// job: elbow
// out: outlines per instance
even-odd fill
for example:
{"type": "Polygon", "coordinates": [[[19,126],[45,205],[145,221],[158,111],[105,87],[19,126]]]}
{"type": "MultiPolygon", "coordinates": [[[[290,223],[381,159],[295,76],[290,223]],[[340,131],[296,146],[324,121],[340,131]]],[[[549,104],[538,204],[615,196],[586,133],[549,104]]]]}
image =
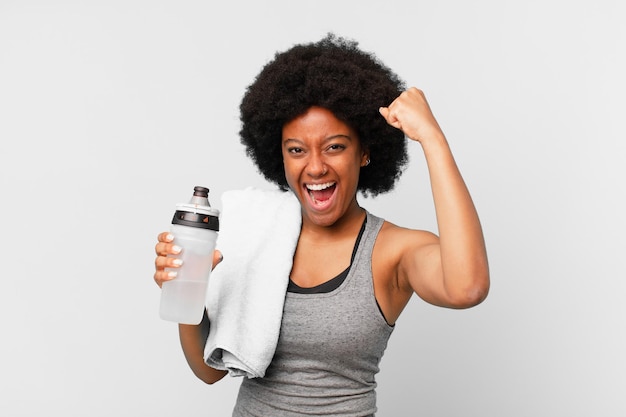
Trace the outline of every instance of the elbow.
{"type": "Polygon", "coordinates": [[[476,306],[480,304],[487,298],[489,291],[489,283],[477,286],[468,291],[465,298],[459,308],[470,308],[476,306]]]}
{"type": "Polygon", "coordinates": [[[219,381],[227,375],[227,371],[223,371],[214,369],[210,367],[206,366],[199,370],[193,369],[192,370],[195,376],[203,382],[208,385],[212,385],[219,381]]]}
{"type": "Polygon", "coordinates": [[[201,381],[208,385],[212,385],[216,383],[216,382],[220,380],[213,377],[205,375],[200,375],[202,374],[195,373],[195,376],[201,381]]]}
{"type": "Polygon", "coordinates": [[[490,287],[490,281],[488,272],[472,274],[471,278],[468,279],[468,283],[457,290],[450,298],[451,307],[458,309],[467,309],[479,305],[487,298],[490,287]]]}
{"type": "Polygon", "coordinates": [[[214,379],[200,378],[204,383],[208,385],[212,385],[219,381],[219,379],[214,379]]]}

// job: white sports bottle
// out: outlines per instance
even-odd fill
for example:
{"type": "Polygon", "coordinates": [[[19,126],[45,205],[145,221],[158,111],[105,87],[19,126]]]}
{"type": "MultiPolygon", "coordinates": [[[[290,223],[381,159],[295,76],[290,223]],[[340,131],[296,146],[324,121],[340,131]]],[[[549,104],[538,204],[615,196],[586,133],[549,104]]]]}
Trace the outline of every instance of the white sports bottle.
{"type": "Polygon", "coordinates": [[[190,202],[176,205],[176,211],[172,220],[171,232],[174,237],[173,243],[182,248],[181,254],[175,256],[184,262],[180,268],[168,269],[177,271],[177,277],[163,283],[162,288],[160,308],[160,315],[162,319],[183,324],[197,324],[201,322],[204,312],[206,294],[219,227],[219,211],[211,207],[208,198],[209,189],[200,186],[196,186],[190,202]]]}

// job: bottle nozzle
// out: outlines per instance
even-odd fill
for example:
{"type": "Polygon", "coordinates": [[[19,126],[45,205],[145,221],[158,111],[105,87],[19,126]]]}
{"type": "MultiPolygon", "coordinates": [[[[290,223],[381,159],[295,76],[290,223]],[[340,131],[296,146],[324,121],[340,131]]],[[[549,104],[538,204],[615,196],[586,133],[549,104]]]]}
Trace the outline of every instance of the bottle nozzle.
{"type": "Polygon", "coordinates": [[[200,206],[206,206],[210,207],[210,204],[208,198],[209,189],[205,187],[199,186],[194,187],[194,192],[189,204],[200,206]]]}
{"type": "Polygon", "coordinates": [[[172,220],[172,224],[203,228],[212,230],[219,231],[219,211],[211,207],[208,198],[209,189],[201,186],[195,186],[193,195],[188,204],[176,204],[176,211],[172,220]]]}
{"type": "Polygon", "coordinates": [[[196,186],[195,188],[194,186],[194,194],[192,195],[197,196],[208,197],[209,189],[205,187],[200,186],[196,186]]]}

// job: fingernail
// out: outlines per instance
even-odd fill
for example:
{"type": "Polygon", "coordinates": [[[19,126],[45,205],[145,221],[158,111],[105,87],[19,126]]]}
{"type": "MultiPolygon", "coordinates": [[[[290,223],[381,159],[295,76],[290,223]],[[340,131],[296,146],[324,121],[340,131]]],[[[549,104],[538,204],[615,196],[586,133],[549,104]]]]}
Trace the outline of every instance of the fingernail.
{"type": "Polygon", "coordinates": [[[173,241],[174,237],[172,234],[168,234],[166,237],[166,240],[169,241],[173,241]]]}
{"type": "Polygon", "coordinates": [[[176,254],[180,253],[182,249],[180,246],[176,245],[175,244],[172,248],[172,251],[176,254]]]}
{"type": "Polygon", "coordinates": [[[169,271],[168,274],[168,278],[171,279],[175,278],[177,276],[177,272],[175,271],[169,271]]]}
{"type": "Polygon", "coordinates": [[[183,263],[184,262],[180,259],[175,259],[171,262],[176,266],[181,266],[183,263]]]}

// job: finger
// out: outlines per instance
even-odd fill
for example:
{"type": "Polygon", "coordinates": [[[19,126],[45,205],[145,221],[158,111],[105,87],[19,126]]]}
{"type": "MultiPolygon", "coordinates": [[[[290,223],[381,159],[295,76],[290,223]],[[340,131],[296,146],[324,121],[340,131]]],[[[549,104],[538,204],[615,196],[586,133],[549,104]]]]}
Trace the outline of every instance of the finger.
{"type": "Polygon", "coordinates": [[[155,253],[160,256],[173,255],[178,255],[182,250],[182,248],[177,245],[170,243],[160,242],[155,245],[155,253]]]}
{"type": "Polygon", "coordinates": [[[154,276],[154,280],[160,288],[161,286],[162,288],[163,283],[171,280],[175,278],[176,276],[176,272],[174,271],[167,271],[161,270],[163,271],[159,271],[155,272],[154,276]]]}
{"type": "Polygon", "coordinates": [[[388,107],[380,107],[379,110],[380,113],[385,119],[389,124],[391,124],[397,121],[397,117],[396,117],[395,113],[393,113],[390,107],[392,106],[388,107]]]}
{"type": "Polygon", "coordinates": [[[165,268],[176,268],[180,267],[183,263],[182,259],[172,257],[164,256],[158,256],[155,260],[155,267],[157,270],[161,270],[165,268]]]}
{"type": "Polygon", "coordinates": [[[215,250],[213,256],[213,264],[212,269],[213,269],[223,260],[223,256],[221,252],[219,250],[215,250]]]}
{"type": "MultiPolygon", "coordinates": [[[[177,276],[177,272],[170,270],[166,271],[165,268],[179,268],[182,264],[182,260],[175,258],[168,257],[162,256],[158,256],[155,261],[156,271],[153,277],[158,286],[161,287],[163,283],[173,279],[177,276]]],[[[223,255],[219,250],[215,250],[213,256],[213,268],[219,264],[223,259],[223,255]]]]}
{"type": "Polygon", "coordinates": [[[158,234],[157,238],[159,242],[164,242],[169,243],[173,241],[174,240],[174,236],[169,232],[163,232],[158,234]]]}
{"type": "Polygon", "coordinates": [[[384,117],[388,124],[398,129],[401,129],[401,124],[395,115],[395,113],[392,113],[390,109],[387,107],[380,107],[379,109],[379,113],[384,117]]]}

